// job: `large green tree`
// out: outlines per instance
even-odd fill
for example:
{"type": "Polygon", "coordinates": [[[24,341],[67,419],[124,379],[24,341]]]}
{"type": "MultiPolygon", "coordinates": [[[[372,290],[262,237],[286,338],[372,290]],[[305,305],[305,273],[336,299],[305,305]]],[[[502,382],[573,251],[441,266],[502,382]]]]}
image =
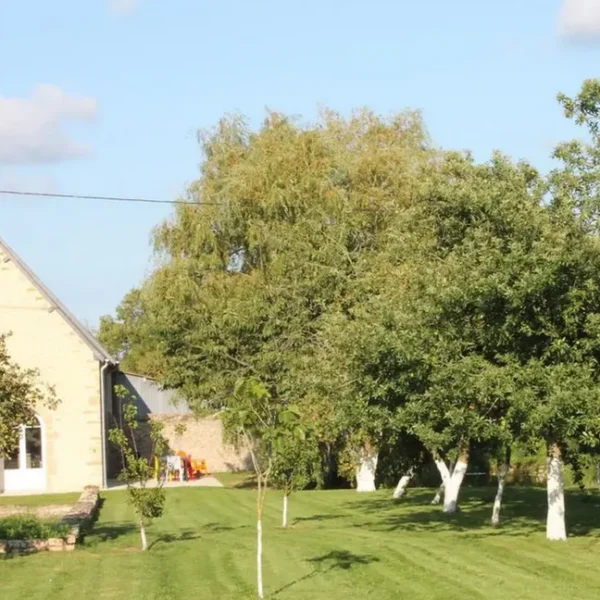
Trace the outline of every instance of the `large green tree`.
{"type": "Polygon", "coordinates": [[[150,364],[157,352],[163,362],[159,370],[164,385],[177,389],[197,411],[215,411],[228,403],[237,380],[252,378],[264,385],[274,402],[311,405],[305,412],[320,425],[323,443],[332,444],[341,437],[361,446],[355,452],[358,461],[368,462],[376,452],[378,428],[361,427],[365,420],[356,419],[362,398],[354,411],[340,410],[350,400],[343,390],[336,392],[320,384],[337,369],[334,357],[320,361],[314,347],[325,318],[347,312],[369,293],[367,275],[396,213],[411,206],[423,185],[422,177],[433,157],[418,113],[404,113],[386,120],[364,110],[347,119],[327,111],[317,124],[303,126],[279,114],[269,114],[259,132],[253,132],[239,119],[224,120],[203,138],[204,160],[200,179],[189,190],[190,205],[178,206],[174,216],[155,230],[155,243],[160,265],[143,286],[124,301],[117,323],[105,318],[101,338],[114,341],[123,358],[138,364],[150,364]]]}

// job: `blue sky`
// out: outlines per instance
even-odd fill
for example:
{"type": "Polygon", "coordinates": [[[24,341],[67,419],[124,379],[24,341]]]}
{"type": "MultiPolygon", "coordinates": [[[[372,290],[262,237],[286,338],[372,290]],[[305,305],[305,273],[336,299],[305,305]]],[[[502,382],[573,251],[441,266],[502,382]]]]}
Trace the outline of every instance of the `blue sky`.
{"type": "MultiPolygon", "coordinates": [[[[372,1],[176,0],[24,0],[0,4],[0,188],[80,194],[138,196],[169,200],[176,198],[197,175],[200,156],[195,131],[211,126],[226,112],[241,111],[256,125],[267,107],[312,119],[322,104],[345,113],[364,104],[384,114],[407,108],[421,109],[432,137],[441,146],[472,149],[483,161],[495,147],[547,170],[553,144],[578,134],[562,116],[554,97],[559,90],[574,94],[584,78],[600,76],[600,0],[470,0],[372,1]]],[[[79,318],[94,326],[101,314],[112,312],[126,291],[137,284],[151,266],[150,229],[169,214],[172,207],[0,196],[0,233],[79,318]]]]}

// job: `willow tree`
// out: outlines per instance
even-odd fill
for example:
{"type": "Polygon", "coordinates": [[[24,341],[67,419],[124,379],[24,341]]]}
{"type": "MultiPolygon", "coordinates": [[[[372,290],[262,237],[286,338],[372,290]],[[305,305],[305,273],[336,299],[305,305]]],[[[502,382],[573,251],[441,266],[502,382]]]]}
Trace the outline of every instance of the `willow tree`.
{"type": "MultiPolygon", "coordinates": [[[[143,287],[145,319],[165,361],[163,384],[178,389],[197,410],[217,410],[228,400],[237,379],[254,377],[264,384],[274,402],[298,404],[309,394],[320,394],[305,379],[319,369],[336,368],[332,360],[322,364],[315,360],[315,343],[326,317],[344,312],[364,299],[365,289],[360,284],[380,249],[380,242],[395,213],[409,206],[421,183],[419,176],[431,156],[419,116],[409,112],[386,120],[363,110],[347,120],[327,112],[316,125],[302,126],[279,114],[269,114],[259,132],[251,132],[240,119],[223,120],[216,129],[203,137],[204,160],[200,179],[191,187],[188,199],[192,204],[178,206],[173,217],[155,229],[155,242],[160,265],[143,287]]],[[[373,440],[360,439],[364,460],[377,449],[373,440]]],[[[325,405],[336,400],[321,397],[325,411],[325,405]]]]}

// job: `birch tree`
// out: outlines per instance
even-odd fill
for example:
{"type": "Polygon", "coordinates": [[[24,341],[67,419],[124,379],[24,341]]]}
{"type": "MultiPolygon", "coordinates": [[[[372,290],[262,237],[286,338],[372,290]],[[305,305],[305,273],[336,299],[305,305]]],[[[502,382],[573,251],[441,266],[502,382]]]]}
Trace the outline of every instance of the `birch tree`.
{"type": "Polygon", "coordinates": [[[256,556],[257,574],[257,593],[259,598],[264,598],[263,566],[263,517],[264,505],[271,477],[276,468],[280,468],[284,460],[290,457],[291,449],[299,447],[295,444],[305,440],[306,436],[299,409],[293,405],[287,406],[273,398],[266,386],[256,378],[238,379],[233,393],[223,413],[223,422],[226,429],[238,439],[250,453],[257,480],[256,520],[257,536],[256,556]]]}
{"type": "MultiPolygon", "coordinates": [[[[289,509],[290,499],[294,491],[303,489],[317,480],[320,467],[320,459],[318,446],[314,437],[303,428],[299,435],[281,436],[272,467],[272,483],[283,491],[282,518],[282,527],[287,529],[289,522],[289,509]]],[[[297,418],[298,414],[291,418],[297,418]]]]}

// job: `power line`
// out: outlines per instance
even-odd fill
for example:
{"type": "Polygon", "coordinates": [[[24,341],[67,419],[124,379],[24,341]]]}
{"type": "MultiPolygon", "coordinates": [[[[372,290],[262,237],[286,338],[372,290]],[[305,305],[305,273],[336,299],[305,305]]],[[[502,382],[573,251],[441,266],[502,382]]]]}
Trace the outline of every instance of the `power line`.
{"type": "MultiPolygon", "coordinates": [[[[174,205],[187,205],[200,207],[203,206],[224,206],[224,203],[212,202],[199,202],[180,200],[167,200],[133,197],[89,195],[67,194],[43,192],[37,192],[0,189],[0,195],[7,195],[33,197],[41,197],[67,199],[72,199],[95,200],[112,202],[127,203],[163,204],[174,205]]],[[[358,211],[376,212],[382,210],[375,207],[357,207],[358,211]]],[[[399,209],[394,208],[393,212],[399,209]]]]}
{"type": "Polygon", "coordinates": [[[130,197],[108,196],[85,195],[52,193],[9,190],[0,189],[0,194],[5,195],[27,196],[34,197],[44,197],[68,199],[98,200],[116,202],[142,203],[157,204],[168,204],[175,205],[179,204],[188,205],[205,205],[218,206],[218,203],[205,202],[199,203],[190,201],[178,200],[164,200],[145,198],[130,197]]]}

